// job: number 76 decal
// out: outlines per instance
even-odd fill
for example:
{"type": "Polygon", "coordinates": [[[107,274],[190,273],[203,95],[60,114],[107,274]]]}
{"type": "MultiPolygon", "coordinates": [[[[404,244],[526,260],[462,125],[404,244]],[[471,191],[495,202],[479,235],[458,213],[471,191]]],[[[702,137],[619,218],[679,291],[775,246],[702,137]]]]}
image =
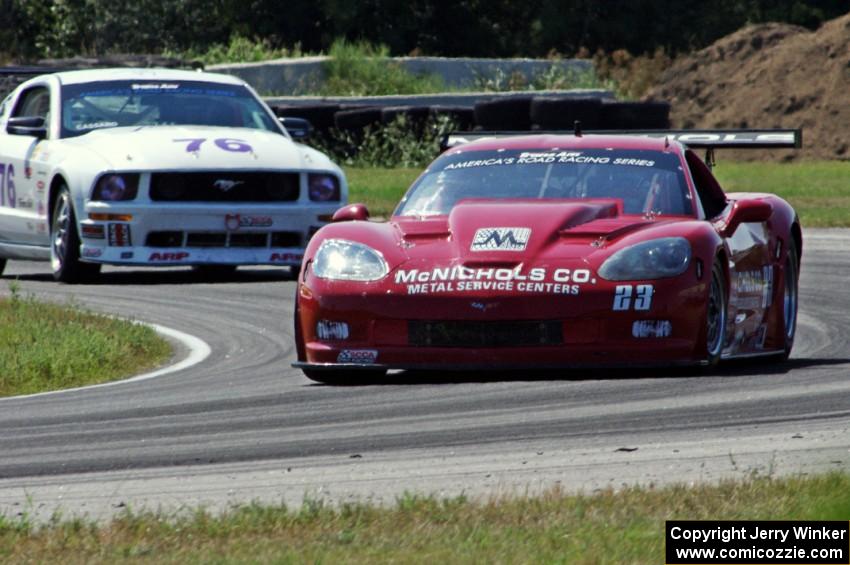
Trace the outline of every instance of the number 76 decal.
{"type": "MultiPolygon", "coordinates": [[[[217,147],[225,151],[241,153],[253,151],[251,146],[242,140],[226,138],[219,138],[212,141],[217,147]]],[[[200,151],[201,146],[208,138],[183,138],[171,140],[177,142],[187,143],[186,152],[196,152],[200,151]]]]}
{"type": "Polygon", "coordinates": [[[622,311],[629,310],[632,303],[633,291],[636,290],[634,298],[634,309],[640,311],[650,310],[654,289],[653,285],[637,285],[636,288],[631,285],[616,285],[613,307],[613,311],[622,311]]]}

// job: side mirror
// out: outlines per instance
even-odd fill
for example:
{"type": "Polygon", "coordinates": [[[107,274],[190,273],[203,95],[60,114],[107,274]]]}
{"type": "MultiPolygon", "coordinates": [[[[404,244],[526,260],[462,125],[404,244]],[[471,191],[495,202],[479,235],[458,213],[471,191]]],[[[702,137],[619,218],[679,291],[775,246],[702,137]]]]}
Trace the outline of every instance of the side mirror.
{"type": "Polygon", "coordinates": [[[311,135],[313,129],[311,123],[306,119],[294,117],[279,117],[280,122],[290,134],[293,138],[300,141],[305,140],[311,135]]]}
{"type": "Polygon", "coordinates": [[[771,204],[762,200],[742,200],[735,202],[729,214],[722,234],[725,238],[732,236],[741,223],[758,223],[767,221],[771,217],[773,210],[771,204]]]}
{"type": "Polygon", "coordinates": [[[7,131],[9,134],[31,136],[43,139],[47,137],[47,129],[44,117],[32,116],[22,116],[20,117],[12,117],[7,120],[7,131]]]}
{"type": "Polygon", "coordinates": [[[332,222],[353,221],[368,221],[370,215],[366,205],[357,203],[359,204],[350,204],[341,208],[334,213],[332,217],[332,222]]]}

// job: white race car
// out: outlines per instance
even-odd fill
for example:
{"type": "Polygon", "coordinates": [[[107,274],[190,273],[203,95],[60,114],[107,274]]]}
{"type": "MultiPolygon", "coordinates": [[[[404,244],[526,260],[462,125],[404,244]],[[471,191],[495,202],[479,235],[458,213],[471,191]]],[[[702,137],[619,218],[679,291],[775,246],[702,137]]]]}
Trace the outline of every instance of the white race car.
{"type": "Polygon", "coordinates": [[[0,274],[9,258],[50,260],[55,280],[77,282],[98,274],[101,265],[193,265],[202,269],[228,271],[239,265],[300,265],[307,240],[347,201],[348,189],[343,172],[324,154],[297,142],[251,88],[235,76],[157,69],[101,69],[44,74],[20,85],[0,104],[0,274]]]}

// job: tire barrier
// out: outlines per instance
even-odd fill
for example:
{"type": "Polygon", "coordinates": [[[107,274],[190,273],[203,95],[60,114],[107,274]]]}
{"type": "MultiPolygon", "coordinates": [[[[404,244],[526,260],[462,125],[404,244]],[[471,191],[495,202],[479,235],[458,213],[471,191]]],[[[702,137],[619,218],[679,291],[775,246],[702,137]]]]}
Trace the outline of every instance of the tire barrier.
{"type": "Polygon", "coordinates": [[[277,106],[273,109],[278,117],[296,117],[305,119],[309,121],[315,130],[320,131],[325,131],[335,126],[335,114],[340,111],[340,105],[324,103],[323,104],[305,105],[295,105],[277,106]]]}
{"type": "Polygon", "coordinates": [[[602,101],[598,98],[567,98],[535,97],[531,104],[530,111],[530,116],[534,129],[547,130],[572,130],[576,121],[580,121],[583,129],[601,129],[601,115],[602,101]]]}
{"type": "Polygon", "coordinates": [[[517,96],[508,98],[494,99],[478,102],[474,106],[474,117],[477,126],[485,130],[505,130],[526,131],[531,129],[530,107],[534,96],[517,96]]]}
{"type": "Polygon", "coordinates": [[[426,121],[430,113],[430,108],[427,106],[392,106],[388,107],[383,107],[381,115],[383,124],[389,124],[396,120],[398,117],[403,116],[412,124],[421,125],[426,121]]]}
{"type": "Polygon", "coordinates": [[[359,135],[364,128],[390,124],[400,116],[406,116],[412,128],[419,128],[429,120],[445,115],[452,120],[459,131],[479,130],[492,131],[572,131],[576,120],[581,122],[583,130],[665,129],[670,127],[670,104],[666,102],[616,102],[594,97],[562,97],[525,95],[479,101],[473,107],[444,105],[396,106],[341,104],[326,102],[304,105],[291,104],[274,106],[276,115],[304,118],[311,122],[316,132],[323,135],[336,129],[359,135]]]}
{"type": "Polygon", "coordinates": [[[341,130],[361,130],[368,126],[375,124],[380,124],[382,121],[382,108],[378,107],[367,107],[363,108],[347,110],[342,110],[336,113],[334,117],[335,126],[341,130]]]}
{"type": "Polygon", "coordinates": [[[601,118],[600,129],[610,129],[614,130],[625,129],[666,129],[670,127],[670,103],[666,102],[611,102],[601,104],[601,118]]]}
{"type": "Polygon", "coordinates": [[[430,116],[435,120],[445,116],[452,121],[456,126],[458,130],[470,130],[475,126],[474,111],[472,107],[456,106],[436,105],[430,107],[430,116]]]}

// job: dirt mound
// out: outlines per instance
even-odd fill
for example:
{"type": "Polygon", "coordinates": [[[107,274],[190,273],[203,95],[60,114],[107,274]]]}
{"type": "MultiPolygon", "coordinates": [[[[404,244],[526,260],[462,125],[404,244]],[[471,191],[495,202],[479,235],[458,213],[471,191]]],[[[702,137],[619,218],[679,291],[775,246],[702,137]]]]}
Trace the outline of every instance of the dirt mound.
{"type": "MultiPolygon", "coordinates": [[[[784,160],[799,157],[811,159],[850,159],[850,14],[823,24],[817,31],[776,23],[747,26],[696,53],[677,59],[662,76],[647,98],[672,102],[671,120],[674,127],[695,128],[802,127],[804,131],[804,150],[783,155],[784,160]]],[[[734,158],[767,158],[767,152],[736,152],[734,158]]]]}

